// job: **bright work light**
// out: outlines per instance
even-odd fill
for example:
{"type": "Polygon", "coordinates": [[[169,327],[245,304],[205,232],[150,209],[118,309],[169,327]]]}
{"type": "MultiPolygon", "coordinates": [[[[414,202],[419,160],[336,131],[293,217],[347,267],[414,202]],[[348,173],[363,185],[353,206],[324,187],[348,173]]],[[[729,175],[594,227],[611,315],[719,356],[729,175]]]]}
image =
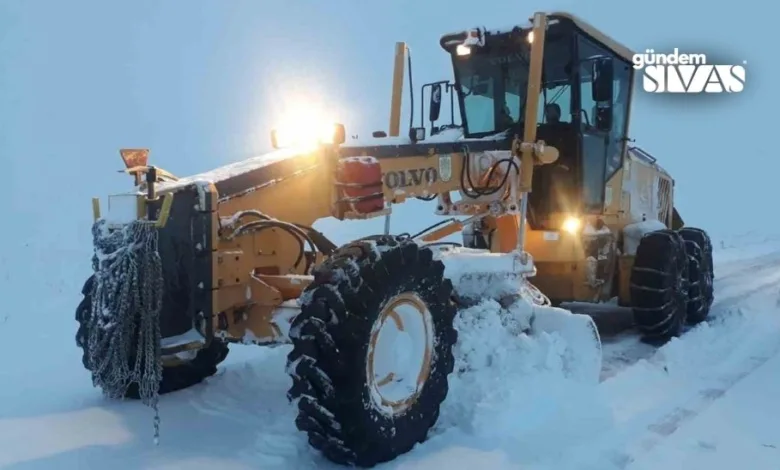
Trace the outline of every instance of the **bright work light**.
{"type": "Polygon", "coordinates": [[[343,124],[336,123],[310,110],[303,109],[298,112],[292,113],[277,127],[271,131],[271,139],[273,147],[277,149],[289,147],[308,147],[323,144],[333,144],[338,145],[345,142],[345,129],[343,124]]]}
{"type": "Polygon", "coordinates": [[[571,234],[576,234],[579,230],[582,224],[580,218],[570,216],[565,219],[563,223],[561,229],[571,234]]]}

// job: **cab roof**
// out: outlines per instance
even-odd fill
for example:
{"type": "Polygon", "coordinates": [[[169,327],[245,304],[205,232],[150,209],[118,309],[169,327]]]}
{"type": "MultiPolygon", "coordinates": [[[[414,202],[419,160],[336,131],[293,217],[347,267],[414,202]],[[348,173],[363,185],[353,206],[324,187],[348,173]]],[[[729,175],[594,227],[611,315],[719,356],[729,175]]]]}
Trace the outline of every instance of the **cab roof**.
{"type": "Polygon", "coordinates": [[[548,14],[549,18],[562,18],[570,20],[576,26],[588,35],[605,46],[624,59],[630,62],[633,60],[634,52],[629,48],[580,18],[568,12],[556,12],[548,14]]]}
{"type": "MultiPolygon", "coordinates": [[[[631,62],[633,58],[634,53],[631,49],[612,38],[576,15],[566,12],[556,12],[546,13],[548,20],[562,20],[571,22],[573,25],[596,41],[601,43],[613,52],[625,60],[631,62]]],[[[445,50],[449,50],[453,42],[461,42],[468,37],[469,31],[456,32],[442,36],[440,43],[445,50]]],[[[490,35],[496,35],[511,32],[517,28],[524,29],[530,29],[532,26],[530,21],[524,25],[518,25],[507,28],[493,29],[485,32],[490,35]]]]}

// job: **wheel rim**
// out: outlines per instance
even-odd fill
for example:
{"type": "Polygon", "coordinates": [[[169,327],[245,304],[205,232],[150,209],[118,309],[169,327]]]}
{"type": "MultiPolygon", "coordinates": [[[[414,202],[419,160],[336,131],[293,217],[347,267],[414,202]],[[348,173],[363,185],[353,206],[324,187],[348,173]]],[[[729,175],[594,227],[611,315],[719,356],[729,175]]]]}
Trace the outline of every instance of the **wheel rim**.
{"type": "Polygon", "coordinates": [[[404,293],[390,298],[372,327],[366,364],[366,374],[373,404],[385,414],[396,415],[404,413],[417,399],[429,377],[433,353],[433,326],[432,317],[424,301],[414,293],[404,293]]]}

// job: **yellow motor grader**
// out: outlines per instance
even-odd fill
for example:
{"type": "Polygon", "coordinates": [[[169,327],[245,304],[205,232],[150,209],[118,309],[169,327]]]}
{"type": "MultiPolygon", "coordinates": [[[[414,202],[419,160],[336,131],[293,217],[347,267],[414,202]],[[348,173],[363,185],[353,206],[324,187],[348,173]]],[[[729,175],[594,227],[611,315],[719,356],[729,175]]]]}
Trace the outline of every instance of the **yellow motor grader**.
{"type": "Polygon", "coordinates": [[[309,443],[334,462],[367,467],[392,459],[425,440],[447,392],[458,334],[452,323],[459,309],[492,298],[507,308],[521,303],[534,312],[529,335],[541,330],[591,338],[591,351],[571,351],[574,359],[595,352],[599,360],[586,365],[597,379],[600,367],[600,337],[591,318],[550,306],[567,301],[600,302],[615,298],[633,309],[634,323],[646,337],[665,339],[679,334],[685,324],[705,319],[713,299],[711,245],[705,231],[684,227],[673,203],[674,180],[642,149],[627,144],[634,77],[631,51],[570,13],[535,13],[527,24],[500,31],[470,29],[441,37],[440,45],[452,59],[455,80],[427,84],[429,126],[410,127],[408,136],[400,137],[400,111],[408,50],[402,42],[396,47],[389,132],[376,132],[371,139],[347,139],[344,125],[271,132],[275,152],[183,179],[149,164],[147,149],[121,150],[127,173],[135,177],[131,215],[121,220],[93,200],[94,272],[85,285],[76,316],[79,326],[76,339],[94,383],[109,395],[141,398],[156,405],[156,396],[190,386],[213,374],[228,352],[228,343],[291,344],[287,369],[292,381],[288,396],[296,402],[298,428],[307,434],[309,443]],[[446,219],[417,234],[380,233],[337,246],[312,226],[317,220],[387,218],[393,207],[411,198],[434,201],[432,211],[446,219]],[[451,98],[451,123],[437,125],[444,96],[451,98]],[[462,244],[443,241],[462,232],[462,244]],[[315,139],[294,139],[315,132],[315,139]]]}

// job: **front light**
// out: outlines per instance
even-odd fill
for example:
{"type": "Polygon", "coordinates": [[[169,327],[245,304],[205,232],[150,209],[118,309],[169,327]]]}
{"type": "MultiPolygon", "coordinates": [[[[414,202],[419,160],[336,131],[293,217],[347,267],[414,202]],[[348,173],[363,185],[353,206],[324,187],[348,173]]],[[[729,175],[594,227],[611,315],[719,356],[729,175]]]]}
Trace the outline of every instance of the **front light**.
{"type": "Polygon", "coordinates": [[[459,56],[464,56],[468,55],[472,52],[471,51],[470,47],[462,44],[461,44],[456,47],[456,54],[459,56]]]}
{"type": "Polygon", "coordinates": [[[303,122],[298,125],[288,125],[280,127],[271,131],[271,136],[272,146],[276,149],[290,147],[302,147],[315,146],[321,144],[333,144],[338,145],[344,143],[345,139],[345,129],[343,125],[338,123],[307,123],[303,122]]]}
{"type": "Polygon", "coordinates": [[[565,231],[571,234],[576,234],[581,227],[582,223],[580,219],[576,217],[572,217],[570,216],[565,219],[561,227],[563,231],[565,231]]]}

